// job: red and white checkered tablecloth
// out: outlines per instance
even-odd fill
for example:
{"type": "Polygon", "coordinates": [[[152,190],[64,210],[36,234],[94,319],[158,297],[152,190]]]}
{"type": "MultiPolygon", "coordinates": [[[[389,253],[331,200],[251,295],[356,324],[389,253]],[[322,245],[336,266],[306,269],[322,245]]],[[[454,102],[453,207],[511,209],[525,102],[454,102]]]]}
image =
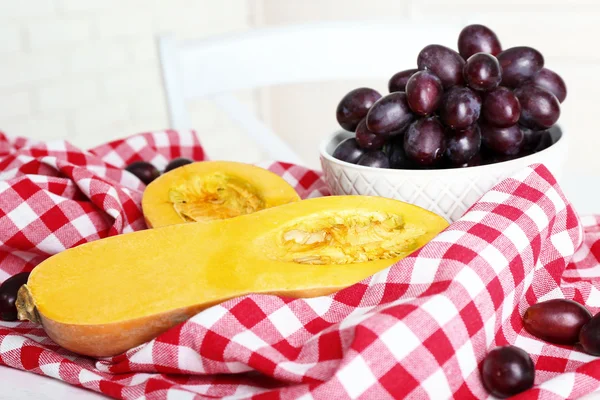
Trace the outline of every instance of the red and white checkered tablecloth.
{"type": "MultiPolygon", "coordinates": [[[[594,313],[600,311],[600,216],[577,216],[548,170],[540,164],[524,169],[488,192],[460,219],[416,253],[369,278],[328,297],[296,299],[265,295],[250,295],[213,306],[153,340],[117,357],[99,360],[77,356],[56,346],[39,326],[28,323],[0,322],[0,364],[41,374],[120,399],[186,399],[225,398],[291,399],[486,398],[477,369],[486,353],[496,345],[513,344],[529,352],[536,365],[536,386],[518,397],[525,399],[577,398],[600,389],[600,360],[567,346],[550,345],[536,339],[523,330],[520,316],[529,305],[545,299],[565,297],[585,304],[594,313]]],[[[162,131],[137,135],[84,152],[62,141],[41,143],[0,135],[0,282],[18,272],[30,270],[43,259],[66,248],[111,235],[145,228],[139,203],[144,185],[122,168],[131,161],[147,159],[161,169],[171,158],[182,156],[202,160],[205,156],[194,131],[162,131]]],[[[328,194],[318,172],[283,163],[262,164],[282,176],[295,187],[303,198],[328,194]]]]}

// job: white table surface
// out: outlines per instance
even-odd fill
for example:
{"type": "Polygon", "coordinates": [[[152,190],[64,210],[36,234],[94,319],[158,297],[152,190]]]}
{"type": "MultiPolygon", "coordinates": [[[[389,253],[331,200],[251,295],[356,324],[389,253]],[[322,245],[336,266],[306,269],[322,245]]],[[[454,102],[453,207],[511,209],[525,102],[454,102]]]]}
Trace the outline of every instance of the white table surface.
{"type": "MultiPolygon", "coordinates": [[[[0,400],[61,400],[65,399],[74,400],[87,400],[106,399],[106,397],[90,391],[74,387],[51,378],[44,377],[31,373],[0,366],[0,400]]],[[[600,175],[592,176],[586,176],[576,175],[563,180],[561,186],[567,197],[580,214],[600,214],[600,175]]],[[[586,398],[598,398],[594,395],[586,398]]]]}

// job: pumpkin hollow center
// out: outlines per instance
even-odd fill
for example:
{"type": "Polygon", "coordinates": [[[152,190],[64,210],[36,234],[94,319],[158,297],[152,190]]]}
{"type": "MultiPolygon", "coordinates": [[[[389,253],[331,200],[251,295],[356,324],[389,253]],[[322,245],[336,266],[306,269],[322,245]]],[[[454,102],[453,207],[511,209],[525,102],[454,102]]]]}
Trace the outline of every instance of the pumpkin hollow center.
{"type": "Polygon", "coordinates": [[[413,251],[417,246],[417,239],[426,232],[418,227],[405,224],[401,215],[382,212],[368,212],[356,210],[344,212],[329,212],[321,213],[308,217],[285,228],[279,232],[275,240],[274,252],[270,252],[270,257],[277,260],[305,264],[347,264],[394,258],[401,256],[413,251]]]}
{"type": "Polygon", "coordinates": [[[197,222],[232,218],[238,216],[255,212],[265,208],[265,202],[253,185],[239,178],[220,173],[215,173],[210,175],[192,177],[184,182],[173,187],[169,191],[169,199],[178,215],[188,222],[197,222]]]}

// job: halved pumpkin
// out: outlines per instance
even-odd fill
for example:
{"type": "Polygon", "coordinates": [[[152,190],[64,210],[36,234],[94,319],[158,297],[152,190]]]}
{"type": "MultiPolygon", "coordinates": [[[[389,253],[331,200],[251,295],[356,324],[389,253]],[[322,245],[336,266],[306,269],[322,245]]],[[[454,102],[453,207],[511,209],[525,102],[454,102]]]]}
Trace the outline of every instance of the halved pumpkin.
{"type": "Polygon", "coordinates": [[[300,200],[294,188],[279,176],[265,169],[244,163],[225,161],[204,161],[185,165],[165,173],[147,186],[143,194],[142,207],[147,225],[152,228],[188,222],[196,222],[230,218],[287,203],[300,200]]]}
{"type": "Polygon", "coordinates": [[[231,298],[251,293],[277,294],[295,297],[306,297],[326,295],[353,284],[396,262],[428,242],[449,224],[441,217],[416,206],[388,198],[361,196],[331,196],[290,203],[234,218],[203,223],[181,224],[130,233],[90,242],[54,255],[37,266],[19,292],[17,303],[19,318],[41,323],[50,337],[63,347],[77,353],[98,357],[118,354],[147,341],[205,308],[231,298]]]}

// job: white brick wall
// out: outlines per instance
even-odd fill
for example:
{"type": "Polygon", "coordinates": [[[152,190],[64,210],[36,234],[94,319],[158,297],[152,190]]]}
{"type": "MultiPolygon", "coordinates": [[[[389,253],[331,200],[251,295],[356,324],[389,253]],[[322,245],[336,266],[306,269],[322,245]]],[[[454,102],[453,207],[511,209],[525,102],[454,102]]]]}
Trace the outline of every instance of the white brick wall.
{"type": "Polygon", "coordinates": [[[113,99],[112,101],[97,105],[82,110],[77,113],[72,120],[75,133],[74,135],[77,139],[83,135],[96,135],[101,138],[105,135],[111,136],[111,129],[118,129],[130,120],[130,103],[126,100],[113,99]]]}
{"type": "Polygon", "coordinates": [[[43,49],[47,49],[53,47],[63,47],[73,44],[89,42],[91,39],[91,29],[92,25],[89,21],[81,20],[74,20],[63,18],[58,18],[47,21],[43,21],[35,20],[28,23],[26,28],[26,32],[29,45],[32,50],[43,49]]]}
{"type": "Polygon", "coordinates": [[[42,114],[49,114],[59,112],[67,112],[73,110],[78,110],[84,107],[93,105],[98,102],[100,89],[97,80],[84,77],[80,79],[75,78],[58,80],[52,83],[39,85],[38,89],[34,92],[37,99],[37,110],[42,114]]]}
{"type": "Polygon", "coordinates": [[[41,116],[35,113],[24,118],[3,118],[2,127],[2,131],[6,132],[10,134],[21,135],[27,136],[36,140],[47,140],[59,138],[64,138],[69,140],[73,143],[78,143],[73,140],[74,136],[71,129],[69,120],[65,114],[56,114],[52,116],[41,116]]]}
{"type": "MultiPolygon", "coordinates": [[[[154,36],[163,32],[171,32],[178,38],[201,37],[228,31],[248,29],[251,24],[249,0],[30,0],[24,1],[0,0],[0,125],[0,129],[12,135],[23,135],[42,140],[64,138],[79,146],[87,148],[105,141],[144,131],[168,128],[167,115],[154,36]]],[[[209,154],[214,158],[247,158],[249,154],[253,161],[261,157],[258,151],[244,149],[253,145],[244,141],[239,129],[227,121],[205,102],[190,105],[196,129],[202,132],[209,154]]],[[[244,97],[254,107],[254,92],[244,97]]]]}
{"type": "MultiPolygon", "coordinates": [[[[302,0],[0,0],[0,129],[15,135],[24,135],[40,139],[67,138],[78,146],[89,147],[105,141],[142,131],[167,128],[167,116],[156,50],[155,35],[171,31],[178,38],[202,37],[259,26],[337,19],[383,19],[401,22],[412,19],[430,23],[451,19],[461,23],[478,22],[486,23],[496,31],[505,47],[523,44],[534,46],[545,54],[548,66],[557,70],[566,78],[569,91],[561,119],[571,133],[571,155],[568,166],[570,170],[600,171],[600,158],[595,155],[600,142],[595,121],[597,95],[600,91],[600,53],[595,50],[595,41],[600,35],[600,3],[596,0],[452,0],[302,0]]],[[[349,89],[359,85],[370,85],[385,91],[387,76],[377,81],[344,82],[283,86],[237,94],[239,98],[261,115],[315,167],[319,167],[316,147],[321,138],[336,127],[334,112],[338,99],[349,89]]],[[[243,132],[206,100],[190,104],[194,126],[200,133],[211,157],[256,161],[264,157],[243,132]]],[[[381,38],[394,43],[395,51],[402,51],[402,38],[381,38]]],[[[365,49],[357,49],[357,54],[364,54],[365,49]]]]}
{"type": "Polygon", "coordinates": [[[65,55],[67,65],[68,73],[73,74],[81,73],[86,74],[93,72],[97,72],[100,77],[114,73],[115,70],[130,70],[127,66],[129,62],[128,48],[117,41],[96,41],[71,47],[65,55]]]}
{"type": "Polygon", "coordinates": [[[53,15],[56,9],[56,6],[53,0],[39,0],[17,1],[3,1],[0,2],[0,16],[4,19],[8,19],[28,17],[35,17],[53,15]]]}
{"type": "Polygon", "coordinates": [[[59,10],[64,12],[73,13],[92,13],[98,11],[109,9],[119,4],[113,1],[84,0],[58,0],[56,3],[59,10]]]}
{"type": "Polygon", "coordinates": [[[15,88],[29,87],[30,89],[41,82],[58,78],[64,74],[64,61],[47,51],[43,51],[35,54],[27,53],[21,53],[10,55],[3,59],[0,65],[0,89],[11,91],[15,88]]]}
{"type": "Polygon", "coordinates": [[[32,113],[32,109],[31,94],[27,91],[16,91],[14,92],[7,92],[0,96],[0,118],[26,117],[32,113]]]}
{"type": "Polygon", "coordinates": [[[23,50],[23,36],[19,25],[4,24],[0,28],[0,34],[2,38],[0,41],[0,53],[9,53],[18,52],[23,50]]]}
{"type": "Polygon", "coordinates": [[[109,13],[104,13],[101,15],[92,17],[93,30],[94,36],[101,39],[106,38],[136,38],[151,37],[155,34],[154,30],[155,24],[153,10],[143,9],[138,10],[121,14],[109,13]]]}

